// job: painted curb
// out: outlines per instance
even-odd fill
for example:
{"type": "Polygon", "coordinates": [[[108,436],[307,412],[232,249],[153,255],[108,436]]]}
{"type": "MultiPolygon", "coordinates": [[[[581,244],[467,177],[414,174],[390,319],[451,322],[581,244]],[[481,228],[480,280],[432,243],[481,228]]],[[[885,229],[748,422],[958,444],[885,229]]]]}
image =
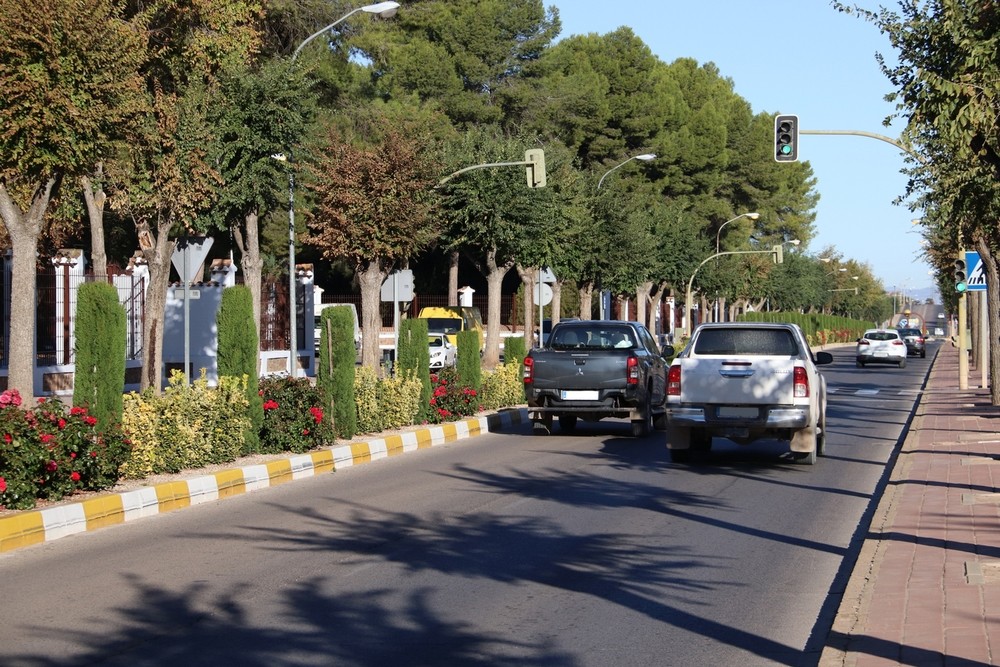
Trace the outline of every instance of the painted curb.
{"type": "Polygon", "coordinates": [[[96,497],[88,500],[40,510],[28,510],[0,518],[0,553],[114,525],[276,486],[288,482],[460,440],[527,422],[527,410],[522,408],[502,411],[492,415],[432,426],[407,433],[375,439],[368,442],[350,443],[257,465],[241,467],[179,481],[168,482],[127,492],[96,497]]]}

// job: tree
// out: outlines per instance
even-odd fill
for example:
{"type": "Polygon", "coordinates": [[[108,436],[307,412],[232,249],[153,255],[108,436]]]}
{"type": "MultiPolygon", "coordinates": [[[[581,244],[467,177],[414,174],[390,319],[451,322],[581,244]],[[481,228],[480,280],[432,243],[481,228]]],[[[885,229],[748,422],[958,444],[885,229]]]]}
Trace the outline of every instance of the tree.
{"type": "Polygon", "coordinates": [[[379,107],[372,107],[354,117],[354,128],[347,129],[329,126],[315,163],[310,164],[307,185],[315,200],[315,208],[306,215],[308,234],[305,241],[319,249],[326,260],[346,259],[352,264],[361,286],[363,346],[362,364],[377,370],[380,360],[378,338],[381,327],[380,298],[381,285],[391,272],[433,241],[438,228],[431,214],[434,171],[428,148],[417,128],[379,107]]]}
{"type": "Polygon", "coordinates": [[[62,180],[83,177],[110,151],[112,139],[137,110],[139,40],[110,0],[42,0],[30,3],[13,0],[0,0],[0,90],[5,91],[0,99],[0,219],[11,242],[13,260],[11,294],[11,330],[8,385],[29,396],[33,394],[35,264],[39,238],[45,226],[48,207],[62,180]]]}
{"type": "Polygon", "coordinates": [[[259,337],[263,259],[261,252],[259,221],[261,215],[279,208],[284,198],[285,189],[281,186],[287,178],[282,164],[273,156],[287,153],[290,160],[292,150],[303,138],[314,113],[314,99],[303,82],[302,71],[284,60],[271,60],[256,68],[247,67],[225,73],[220,84],[226,103],[217,107],[218,117],[212,121],[217,129],[215,162],[223,182],[214,209],[219,225],[229,228],[239,249],[244,282],[251,290],[254,322],[259,337]]]}
{"type": "MultiPolygon", "coordinates": [[[[878,61],[896,91],[886,98],[897,103],[897,115],[906,119],[903,142],[910,147],[910,178],[905,195],[918,198],[911,208],[924,208],[924,223],[938,239],[948,243],[945,257],[971,245],[978,250],[986,269],[989,330],[1000,331],[1000,277],[997,272],[996,254],[1000,248],[1000,125],[995,111],[1000,104],[1000,92],[996,85],[1000,71],[996,56],[996,36],[1000,28],[1000,10],[995,3],[899,0],[899,13],[882,8],[877,13],[841,2],[832,3],[842,12],[855,12],[882,30],[898,53],[898,64],[892,65],[879,54],[878,61]]],[[[991,403],[1000,406],[1000,341],[994,336],[990,346],[991,403]]]]}

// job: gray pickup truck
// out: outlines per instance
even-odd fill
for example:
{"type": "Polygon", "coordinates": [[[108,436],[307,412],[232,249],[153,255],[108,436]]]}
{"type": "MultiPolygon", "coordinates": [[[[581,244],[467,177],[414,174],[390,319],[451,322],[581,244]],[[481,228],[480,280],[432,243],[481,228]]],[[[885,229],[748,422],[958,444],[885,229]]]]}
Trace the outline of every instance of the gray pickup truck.
{"type": "Polygon", "coordinates": [[[532,349],[524,361],[524,390],[534,434],[551,434],[553,418],[557,418],[562,431],[573,431],[578,419],[596,421],[610,416],[631,419],[632,436],[641,437],[654,429],[666,428],[665,414],[667,357],[673,355],[673,347],[659,349],[652,335],[642,324],[636,322],[597,320],[575,320],[558,323],[553,327],[544,347],[532,349]]]}

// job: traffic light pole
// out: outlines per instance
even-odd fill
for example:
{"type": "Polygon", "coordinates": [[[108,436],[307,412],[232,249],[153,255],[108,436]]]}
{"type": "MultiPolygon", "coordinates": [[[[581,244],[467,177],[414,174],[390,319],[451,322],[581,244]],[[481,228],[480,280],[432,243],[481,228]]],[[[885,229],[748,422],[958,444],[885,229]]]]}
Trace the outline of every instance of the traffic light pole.
{"type": "Polygon", "coordinates": [[[967,351],[968,344],[967,337],[967,297],[966,292],[961,292],[958,297],[958,329],[959,365],[959,390],[968,390],[969,357],[967,351]]]}

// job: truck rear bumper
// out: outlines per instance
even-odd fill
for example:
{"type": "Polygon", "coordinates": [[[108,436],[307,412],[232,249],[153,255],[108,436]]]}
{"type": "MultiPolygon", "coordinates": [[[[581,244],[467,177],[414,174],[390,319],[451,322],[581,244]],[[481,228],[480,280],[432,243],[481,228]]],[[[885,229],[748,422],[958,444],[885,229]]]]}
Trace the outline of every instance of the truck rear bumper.
{"type": "Polygon", "coordinates": [[[550,407],[528,407],[528,418],[533,421],[541,420],[548,416],[557,416],[565,414],[574,414],[580,416],[587,415],[597,418],[614,417],[634,419],[641,419],[642,415],[637,408],[621,407],[609,407],[605,405],[596,405],[588,407],[572,406],[550,407]]]}
{"type": "Polygon", "coordinates": [[[807,407],[769,408],[765,407],[760,409],[760,413],[767,416],[763,418],[746,419],[716,418],[717,406],[707,408],[699,407],[672,407],[668,406],[666,412],[668,422],[675,426],[719,428],[736,427],[744,427],[752,429],[802,429],[809,425],[809,411],[807,407]],[[705,416],[711,414],[711,419],[705,416]]]}

